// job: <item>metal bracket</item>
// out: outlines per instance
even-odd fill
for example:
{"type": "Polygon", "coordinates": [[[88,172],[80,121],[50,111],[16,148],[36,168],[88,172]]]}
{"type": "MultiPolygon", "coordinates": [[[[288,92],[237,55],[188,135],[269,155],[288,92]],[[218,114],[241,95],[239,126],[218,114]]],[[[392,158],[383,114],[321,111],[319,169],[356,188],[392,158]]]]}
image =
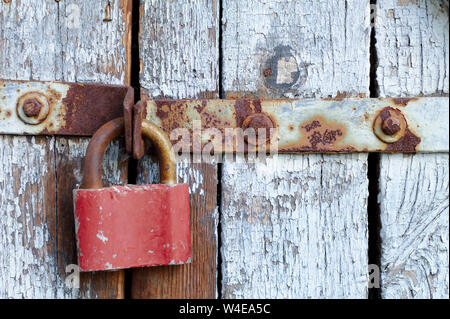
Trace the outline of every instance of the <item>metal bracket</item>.
{"type": "MultiPolygon", "coordinates": [[[[275,151],[282,153],[320,152],[331,153],[356,152],[449,152],[449,97],[419,97],[418,98],[348,99],[251,100],[247,99],[223,100],[150,100],[138,103],[134,112],[129,114],[129,119],[133,116],[144,117],[161,127],[178,147],[195,153],[214,146],[215,153],[245,152],[270,146],[275,151]],[[244,139],[244,147],[240,147],[236,140],[244,139]]],[[[0,134],[67,135],[91,136],[103,123],[124,115],[124,104],[132,105],[132,100],[124,103],[129,87],[123,86],[96,84],[82,84],[54,82],[18,81],[0,80],[0,134]]],[[[136,139],[133,143],[141,142],[136,139]]]]}
{"type": "Polygon", "coordinates": [[[30,135],[59,135],[92,136],[101,125],[115,118],[123,116],[123,103],[129,87],[125,86],[96,84],[89,84],[54,82],[24,81],[18,81],[0,80],[0,134],[30,135]]]}

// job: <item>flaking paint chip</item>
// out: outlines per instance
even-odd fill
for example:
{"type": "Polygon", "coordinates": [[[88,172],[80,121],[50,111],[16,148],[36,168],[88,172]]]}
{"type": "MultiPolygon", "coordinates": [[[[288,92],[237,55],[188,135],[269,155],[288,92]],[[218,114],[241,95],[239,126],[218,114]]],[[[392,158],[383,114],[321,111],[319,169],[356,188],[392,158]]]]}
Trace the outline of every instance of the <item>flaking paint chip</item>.
{"type": "Polygon", "coordinates": [[[108,239],[105,235],[104,237],[103,231],[99,231],[99,233],[95,236],[98,238],[104,243],[107,241],[108,241],[108,239]]]}

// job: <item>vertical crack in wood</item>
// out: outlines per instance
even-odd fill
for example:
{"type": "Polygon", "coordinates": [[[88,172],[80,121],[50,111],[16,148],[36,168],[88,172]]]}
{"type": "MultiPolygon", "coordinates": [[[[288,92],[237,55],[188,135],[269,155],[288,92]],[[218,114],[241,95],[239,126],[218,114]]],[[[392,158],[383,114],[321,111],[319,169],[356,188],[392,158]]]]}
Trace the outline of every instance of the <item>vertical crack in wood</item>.
{"type": "MultiPolygon", "coordinates": [[[[139,45],[140,23],[140,0],[132,0],[131,6],[132,4],[131,40],[131,49],[130,85],[134,88],[135,96],[135,102],[137,103],[140,99],[140,58],[139,45]]],[[[137,184],[138,165],[138,161],[134,159],[130,156],[128,160],[128,173],[127,184],[137,184]]],[[[132,270],[125,270],[124,287],[124,299],[131,299],[132,293],[132,270]]]]}
{"type": "MultiPolygon", "coordinates": [[[[370,265],[374,265],[381,266],[381,237],[380,233],[381,227],[381,222],[380,209],[378,201],[379,187],[380,155],[376,153],[370,153],[368,156],[368,177],[369,183],[368,210],[368,230],[369,234],[368,239],[368,257],[370,265]]],[[[379,96],[379,87],[377,79],[378,57],[377,58],[375,25],[376,19],[376,0],[370,0],[371,8],[370,15],[371,13],[370,58],[370,71],[369,75],[370,79],[369,87],[370,97],[375,98],[379,96]]],[[[380,284],[380,288],[369,288],[368,297],[370,299],[381,299],[381,282],[380,284]]]]}
{"type": "Polygon", "coordinates": [[[370,20],[371,25],[370,46],[370,80],[369,87],[370,97],[373,98],[379,97],[379,87],[377,77],[378,59],[376,47],[376,32],[375,28],[376,16],[376,8],[377,0],[371,0],[370,3],[371,7],[370,14],[371,22],[370,20]]]}
{"type": "MultiPolygon", "coordinates": [[[[222,213],[222,171],[223,167],[222,163],[218,163],[217,168],[217,209],[218,213],[217,234],[217,262],[216,266],[217,270],[217,282],[216,286],[218,299],[223,299],[222,288],[222,281],[223,277],[222,270],[222,253],[221,249],[222,245],[222,219],[221,221],[222,213]]],[[[218,34],[218,55],[219,59],[218,70],[218,90],[219,98],[225,98],[225,93],[223,87],[223,26],[222,22],[223,12],[223,6],[222,1],[219,1],[218,20],[219,27],[218,34]]]]}
{"type": "MultiPolygon", "coordinates": [[[[368,257],[370,265],[377,265],[379,270],[381,266],[381,237],[380,233],[381,229],[381,222],[380,209],[378,201],[379,187],[380,155],[376,153],[371,153],[368,157],[368,176],[369,184],[368,207],[368,230],[369,234],[368,239],[368,257]]],[[[369,293],[368,295],[369,299],[381,299],[381,281],[380,283],[380,287],[369,288],[369,293]]],[[[381,278],[374,278],[381,280],[381,278]]]]}
{"type": "Polygon", "coordinates": [[[219,1],[218,22],[219,26],[218,35],[218,73],[219,71],[218,80],[219,78],[218,88],[219,98],[223,99],[224,97],[225,99],[225,93],[223,87],[223,26],[222,22],[223,12],[223,6],[222,1],[219,1]]]}
{"type": "Polygon", "coordinates": [[[217,211],[218,209],[217,237],[217,283],[216,287],[217,291],[217,299],[223,299],[222,288],[222,281],[223,277],[222,268],[222,253],[221,249],[222,245],[222,219],[221,221],[222,213],[222,170],[223,166],[222,163],[218,163],[217,166],[217,211]]]}

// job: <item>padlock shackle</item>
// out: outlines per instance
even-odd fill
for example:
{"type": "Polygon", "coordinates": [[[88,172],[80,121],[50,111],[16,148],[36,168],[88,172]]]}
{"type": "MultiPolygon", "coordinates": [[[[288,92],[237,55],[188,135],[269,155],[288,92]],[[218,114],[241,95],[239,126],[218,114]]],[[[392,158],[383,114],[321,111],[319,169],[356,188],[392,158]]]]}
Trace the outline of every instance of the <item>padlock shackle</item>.
{"type": "MultiPolygon", "coordinates": [[[[115,138],[124,135],[124,120],[122,117],[109,121],[98,129],[93,136],[88,146],[83,166],[83,176],[80,188],[85,189],[98,189],[103,187],[102,180],[102,164],[104,152],[111,141],[115,138]]],[[[149,139],[157,150],[159,158],[160,170],[160,184],[176,184],[176,169],[175,158],[171,142],[163,131],[158,127],[147,120],[142,120],[142,135],[149,139]]]]}
{"type": "Polygon", "coordinates": [[[160,128],[151,122],[143,118],[142,123],[142,135],[151,141],[153,146],[156,148],[158,154],[160,169],[159,167],[160,175],[160,184],[177,184],[176,167],[176,163],[174,151],[171,143],[165,132],[160,128]]]}

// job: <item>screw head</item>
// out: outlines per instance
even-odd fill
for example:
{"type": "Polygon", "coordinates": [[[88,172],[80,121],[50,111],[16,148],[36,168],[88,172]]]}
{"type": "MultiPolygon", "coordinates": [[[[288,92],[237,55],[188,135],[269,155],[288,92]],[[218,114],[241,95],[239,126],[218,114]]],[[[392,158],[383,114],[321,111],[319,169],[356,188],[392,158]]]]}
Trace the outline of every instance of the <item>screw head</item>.
{"type": "Polygon", "coordinates": [[[392,143],[396,142],[401,139],[404,135],[407,127],[407,123],[405,118],[401,112],[397,109],[390,107],[386,107],[376,116],[373,127],[374,132],[378,138],[382,141],[386,143],[392,143]]]}
{"type": "Polygon", "coordinates": [[[41,123],[47,118],[50,111],[50,107],[48,102],[46,96],[38,92],[28,92],[23,95],[19,97],[16,108],[17,114],[20,119],[25,123],[31,125],[36,125],[41,123]]]}
{"type": "Polygon", "coordinates": [[[252,114],[246,118],[243,122],[241,126],[244,131],[250,128],[254,130],[255,136],[245,136],[245,140],[248,144],[257,145],[262,142],[258,139],[260,132],[265,130],[265,138],[264,143],[271,139],[271,129],[275,127],[274,123],[271,118],[267,115],[263,113],[255,113],[257,114],[252,114]]]}
{"type": "Polygon", "coordinates": [[[401,123],[399,119],[395,117],[391,116],[390,117],[382,121],[382,131],[387,135],[391,136],[395,134],[400,131],[401,127],[400,128],[401,123]]]}
{"type": "Polygon", "coordinates": [[[38,117],[43,106],[36,98],[32,98],[24,101],[23,108],[24,114],[28,117],[38,117]]]}

